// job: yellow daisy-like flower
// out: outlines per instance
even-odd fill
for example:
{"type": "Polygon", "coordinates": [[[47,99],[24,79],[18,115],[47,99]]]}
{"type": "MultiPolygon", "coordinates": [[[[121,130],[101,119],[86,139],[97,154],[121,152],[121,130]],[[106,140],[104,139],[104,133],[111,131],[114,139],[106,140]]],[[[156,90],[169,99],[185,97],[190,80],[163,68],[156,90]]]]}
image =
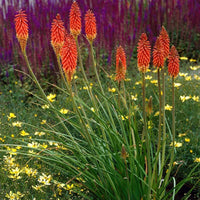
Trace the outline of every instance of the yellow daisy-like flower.
{"type": "Polygon", "coordinates": [[[108,88],[108,91],[113,93],[116,92],[116,88],[108,88]]]}
{"type": "Polygon", "coordinates": [[[180,60],[188,60],[188,58],[186,57],[180,57],[180,60]]]}
{"type": "Polygon", "coordinates": [[[95,112],[95,110],[92,106],[91,108],[91,111],[94,112],[95,112]]]}
{"type": "Polygon", "coordinates": [[[196,62],[198,60],[194,59],[191,59],[188,61],[192,62],[196,62]]]}
{"type": "Polygon", "coordinates": [[[180,137],[186,136],[186,133],[181,133],[177,136],[180,137]]]}
{"type": "Polygon", "coordinates": [[[199,102],[199,96],[193,96],[192,99],[197,102],[199,102]]]}
{"type": "Polygon", "coordinates": [[[190,66],[190,69],[195,71],[196,70],[199,68],[196,66],[190,66]]]}
{"type": "Polygon", "coordinates": [[[22,126],[22,122],[16,121],[17,122],[13,122],[12,125],[14,127],[21,127],[22,126]]]}
{"type": "Polygon", "coordinates": [[[42,120],[41,123],[42,124],[46,124],[46,120],[42,120]]]}
{"type": "Polygon", "coordinates": [[[55,100],[56,94],[52,94],[50,93],[47,97],[47,98],[50,102],[54,102],[55,100]]]}
{"type": "MultiPolygon", "coordinates": [[[[41,105],[42,109],[48,109],[49,107],[49,105],[42,105],[42,107],[41,105]]],[[[53,100],[50,101],[53,102],[55,100],[51,101],[53,100]]]]}
{"type": "Polygon", "coordinates": [[[194,77],[194,79],[199,80],[200,80],[200,76],[199,76],[195,74],[194,77]]]}
{"type": "MultiPolygon", "coordinates": [[[[178,142],[175,141],[174,144],[174,146],[178,148],[181,147],[182,147],[182,143],[178,142]]],[[[171,142],[170,146],[173,146],[173,143],[171,142]]]]}
{"type": "Polygon", "coordinates": [[[153,115],[155,116],[159,116],[159,111],[158,111],[153,115]]]}
{"type": "Polygon", "coordinates": [[[167,104],[165,107],[165,110],[167,110],[171,111],[173,107],[174,106],[171,106],[167,104]]]}
{"type": "Polygon", "coordinates": [[[199,158],[195,158],[194,162],[200,162],[200,156],[199,158]]]}
{"type": "Polygon", "coordinates": [[[192,79],[192,77],[190,76],[186,76],[185,79],[187,81],[191,81],[192,79]]]}
{"type": "Polygon", "coordinates": [[[185,138],[185,142],[190,142],[190,138],[185,138]]]}
{"type": "Polygon", "coordinates": [[[7,116],[8,118],[9,121],[11,118],[16,118],[15,114],[14,113],[11,113],[7,116]]]}
{"type": "Polygon", "coordinates": [[[60,113],[65,114],[66,114],[70,111],[64,108],[63,107],[60,111],[60,113]]]}
{"type": "Polygon", "coordinates": [[[135,101],[137,101],[138,97],[137,99],[137,94],[135,95],[131,95],[131,99],[135,101]]]}
{"type": "Polygon", "coordinates": [[[158,80],[153,80],[149,81],[153,84],[157,84],[156,85],[158,84],[158,80]]]}
{"type": "Polygon", "coordinates": [[[145,75],[145,79],[148,80],[152,79],[152,76],[147,75],[146,77],[145,75]]]}
{"type": "Polygon", "coordinates": [[[25,136],[29,135],[29,133],[24,131],[23,129],[20,133],[21,136],[25,136]]]}
{"type": "Polygon", "coordinates": [[[183,84],[180,83],[174,83],[174,87],[179,87],[183,84]]]}
{"type": "Polygon", "coordinates": [[[187,96],[183,95],[184,96],[180,96],[180,100],[183,102],[185,102],[187,100],[191,99],[191,96],[187,96]]]}
{"type": "Polygon", "coordinates": [[[189,74],[187,73],[181,73],[180,71],[179,76],[185,77],[189,74]]]}

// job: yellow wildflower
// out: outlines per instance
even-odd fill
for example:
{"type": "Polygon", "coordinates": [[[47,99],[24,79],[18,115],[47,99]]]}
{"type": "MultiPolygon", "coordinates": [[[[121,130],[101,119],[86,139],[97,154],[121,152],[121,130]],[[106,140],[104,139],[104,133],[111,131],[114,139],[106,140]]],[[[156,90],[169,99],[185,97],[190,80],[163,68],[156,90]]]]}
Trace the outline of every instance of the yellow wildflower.
{"type": "Polygon", "coordinates": [[[188,61],[192,62],[196,62],[198,60],[194,59],[191,59],[188,61]]]}
{"type": "Polygon", "coordinates": [[[181,73],[180,71],[179,76],[185,77],[189,74],[187,73],[181,73]]]}
{"type": "Polygon", "coordinates": [[[45,132],[35,132],[34,135],[42,136],[45,135],[45,132]]]}
{"type": "Polygon", "coordinates": [[[131,99],[135,101],[137,101],[137,94],[135,95],[131,95],[131,99]]]}
{"type": "Polygon", "coordinates": [[[113,93],[116,92],[116,88],[108,88],[108,91],[113,93]]]}
{"type": "MultiPolygon", "coordinates": [[[[42,107],[41,105],[42,109],[48,109],[49,107],[49,105],[42,105],[42,107]]],[[[51,101],[52,102],[55,100],[51,101]]]]}
{"type": "Polygon", "coordinates": [[[194,77],[194,79],[199,80],[200,80],[200,76],[199,76],[195,74],[194,77]]]}
{"type": "Polygon", "coordinates": [[[199,102],[199,96],[193,96],[192,99],[197,102],[199,102]]]}
{"type": "Polygon", "coordinates": [[[190,142],[190,138],[185,138],[185,142],[190,142]]]}
{"type": "Polygon", "coordinates": [[[23,129],[20,133],[21,136],[25,136],[29,135],[29,133],[24,131],[23,129]]]}
{"type": "Polygon", "coordinates": [[[190,153],[193,153],[193,150],[190,150],[190,153]]]}
{"type": "Polygon", "coordinates": [[[180,137],[186,136],[186,133],[181,133],[177,136],[180,137]]]}
{"type": "MultiPolygon", "coordinates": [[[[175,141],[174,144],[174,146],[178,148],[178,147],[182,147],[182,143],[178,142],[175,141]]],[[[173,143],[171,143],[170,146],[173,146],[173,143]]]]}
{"type": "Polygon", "coordinates": [[[154,115],[154,116],[158,116],[159,115],[159,111],[157,111],[154,115]]]}
{"type": "Polygon", "coordinates": [[[60,111],[60,113],[65,114],[66,114],[70,111],[64,108],[63,107],[60,111]]]}
{"type": "Polygon", "coordinates": [[[95,112],[95,110],[92,106],[91,108],[91,111],[94,112],[95,112]]]}
{"type": "Polygon", "coordinates": [[[179,87],[183,84],[180,83],[174,83],[174,87],[179,87]]]}
{"type": "Polygon", "coordinates": [[[180,60],[188,60],[188,58],[186,57],[180,57],[180,60]]]}
{"type": "Polygon", "coordinates": [[[46,124],[46,120],[42,120],[41,123],[42,124],[46,124]]]}
{"type": "Polygon", "coordinates": [[[194,162],[200,162],[200,156],[199,158],[195,158],[194,162]]]}
{"type": "Polygon", "coordinates": [[[47,98],[50,102],[54,102],[55,100],[54,99],[56,96],[56,94],[52,94],[50,93],[47,97],[47,98]]]}
{"type": "Polygon", "coordinates": [[[22,122],[16,121],[17,122],[13,122],[12,125],[14,127],[21,127],[22,126],[22,122]]]}
{"type": "Polygon", "coordinates": [[[158,80],[151,80],[150,82],[153,84],[157,85],[158,84],[158,80]]]}
{"type": "Polygon", "coordinates": [[[135,85],[139,85],[142,84],[142,81],[139,81],[135,82],[135,85]]]}
{"type": "Polygon", "coordinates": [[[171,111],[173,107],[174,106],[171,106],[167,104],[165,107],[165,110],[167,110],[171,111]]]}
{"type": "Polygon", "coordinates": [[[191,76],[186,76],[185,79],[187,81],[191,81],[192,80],[191,76]]]}
{"type": "Polygon", "coordinates": [[[195,66],[190,66],[190,69],[193,70],[197,70],[199,68],[195,66]]]}
{"type": "Polygon", "coordinates": [[[7,115],[8,119],[9,120],[12,118],[16,118],[15,114],[14,113],[10,113],[8,117],[7,115]]]}
{"type": "Polygon", "coordinates": [[[191,97],[192,96],[188,96],[182,95],[184,96],[180,96],[180,100],[183,102],[185,102],[185,101],[190,99],[191,97]]]}
{"type": "Polygon", "coordinates": [[[146,77],[145,75],[145,79],[148,80],[152,79],[152,76],[147,75],[146,77]]]}
{"type": "Polygon", "coordinates": [[[125,81],[127,82],[132,80],[130,78],[126,78],[125,81]]]}

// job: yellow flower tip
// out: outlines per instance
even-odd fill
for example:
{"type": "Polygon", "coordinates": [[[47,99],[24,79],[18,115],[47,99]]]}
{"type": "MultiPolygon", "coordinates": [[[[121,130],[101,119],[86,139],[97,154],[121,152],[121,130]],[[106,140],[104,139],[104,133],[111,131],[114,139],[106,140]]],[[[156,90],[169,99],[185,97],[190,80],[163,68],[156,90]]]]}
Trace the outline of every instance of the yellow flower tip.
{"type": "Polygon", "coordinates": [[[193,153],[193,150],[190,150],[190,153],[193,153]]]}

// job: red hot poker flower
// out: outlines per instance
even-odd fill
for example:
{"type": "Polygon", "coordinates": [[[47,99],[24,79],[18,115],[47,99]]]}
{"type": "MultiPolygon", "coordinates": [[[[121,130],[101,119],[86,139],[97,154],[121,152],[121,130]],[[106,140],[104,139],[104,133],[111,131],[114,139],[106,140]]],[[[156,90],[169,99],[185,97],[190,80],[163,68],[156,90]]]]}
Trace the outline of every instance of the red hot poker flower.
{"type": "Polygon", "coordinates": [[[165,28],[164,27],[163,25],[159,36],[163,47],[163,52],[165,60],[168,56],[169,54],[169,48],[170,50],[169,44],[170,46],[170,41],[169,36],[165,28]]]}
{"type": "Polygon", "coordinates": [[[85,16],[85,31],[87,39],[91,42],[95,39],[97,34],[96,31],[96,19],[92,11],[90,10],[88,10],[85,16]]]}
{"type": "Polygon", "coordinates": [[[77,37],[81,32],[81,14],[80,9],[77,2],[75,1],[74,1],[71,7],[70,12],[70,33],[75,37],[77,37]]]}
{"type": "Polygon", "coordinates": [[[126,56],[124,50],[120,45],[117,49],[116,56],[116,76],[115,81],[116,79],[119,83],[120,81],[125,79],[126,67],[126,56]]]}
{"type": "Polygon", "coordinates": [[[162,67],[160,68],[164,67],[164,59],[163,46],[161,42],[161,41],[160,37],[157,37],[156,44],[155,42],[153,53],[153,65],[158,68],[162,67]]]}
{"type": "Polygon", "coordinates": [[[26,45],[28,37],[28,25],[27,16],[25,12],[26,11],[21,10],[17,12],[19,13],[15,15],[15,20],[14,18],[15,24],[16,35],[21,47],[22,51],[25,52],[26,45]]]}
{"type": "Polygon", "coordinates": [[[150,60],[150,50],[151,52],[150,46],[150,42],[148,40],[146,33],[142,33],[142,35],[141,35],[138,43],[137,52],[137,63],[139,71],[143,72],[144,73],[146,72],[149,66],[150,60]]]}
{"type": "Polygon", "coordinates": [[[64,72],[65,72],[67,79],[68,82],[71,82],[71,79],[75,71],[77,63],[77,54],[78,56],[76,44],[75,40],[72,35],[66,35],[66,38],[64,44],[61,49],[60,52],[61,59],[64,72]]]}
{"type": "Polygon", "coordinates": [[[53,20],[51,28],[51,43],[53,47],[54,51],[57,57],[58,55],[59,57],[59,54],[60,50],[64,43],[65,34],[65,30],[63,20],[62,22],[61,18],[59,14],[57,14],[56,19],[53,20]]]}
{"type": "Polygon", "coordinates": [[[174,78],[178,76],[179,70],[179,62],[180,62],[178,53],[175,47],[176,46],[172,46],[169,54],[168,70],[169,75],[174,77],[174,78]]]}

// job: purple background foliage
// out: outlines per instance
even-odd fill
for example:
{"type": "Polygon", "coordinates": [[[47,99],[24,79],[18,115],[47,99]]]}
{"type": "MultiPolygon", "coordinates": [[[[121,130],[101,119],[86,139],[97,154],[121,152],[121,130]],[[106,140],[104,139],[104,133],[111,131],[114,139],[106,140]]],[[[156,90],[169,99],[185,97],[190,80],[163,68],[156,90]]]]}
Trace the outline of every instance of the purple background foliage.
{"type": "MultiPolygon", "coordinates": [[[[82,36],[79,38],[83,45],[87,44],[84,35],[84,15],[88,9],[92,9],[95,14],[97,22],[97,37],[94,44],[97,51],[97,57],[102,56],[109,65],[114,61],[113,53],[114,53],[117,45],[121,44],[125,49],[129,63],[132,57],[136,57],[136,47],[139,37],[142,32],[146,32],[153,47],[157,35],[159,34],[161,26],[164,25],[170,35],[171,43],[177,46],[179,50],[189,55],[192,51],[200,49],[199,32],[200,34],[200,2],[197,0],[123,0],[76,0],[79,4],[82,14],[82,36]],[[180,41],[185,42],[184,49],[180,46],[180,41]]],[[[50,44],[50,34],[51,24],[57,13],[59,12],[69,32],[69,11],[73,0],[34,0],[36,1],[24,0],[19,1],[13,0],[0,0],[0,63],[1,67],[10,64],[15,66],[26,72],[25,67],[15,33],[14,20],[14,16],[19,9],[24,9],[28,15],[29,27],[29,36],[27,48],[27,53],[30,59],[33,68],[36,73],[42,71],[46,74],[49,70],[53,72],[56,68],[56,59],[52,48],[50,44]]]]}

